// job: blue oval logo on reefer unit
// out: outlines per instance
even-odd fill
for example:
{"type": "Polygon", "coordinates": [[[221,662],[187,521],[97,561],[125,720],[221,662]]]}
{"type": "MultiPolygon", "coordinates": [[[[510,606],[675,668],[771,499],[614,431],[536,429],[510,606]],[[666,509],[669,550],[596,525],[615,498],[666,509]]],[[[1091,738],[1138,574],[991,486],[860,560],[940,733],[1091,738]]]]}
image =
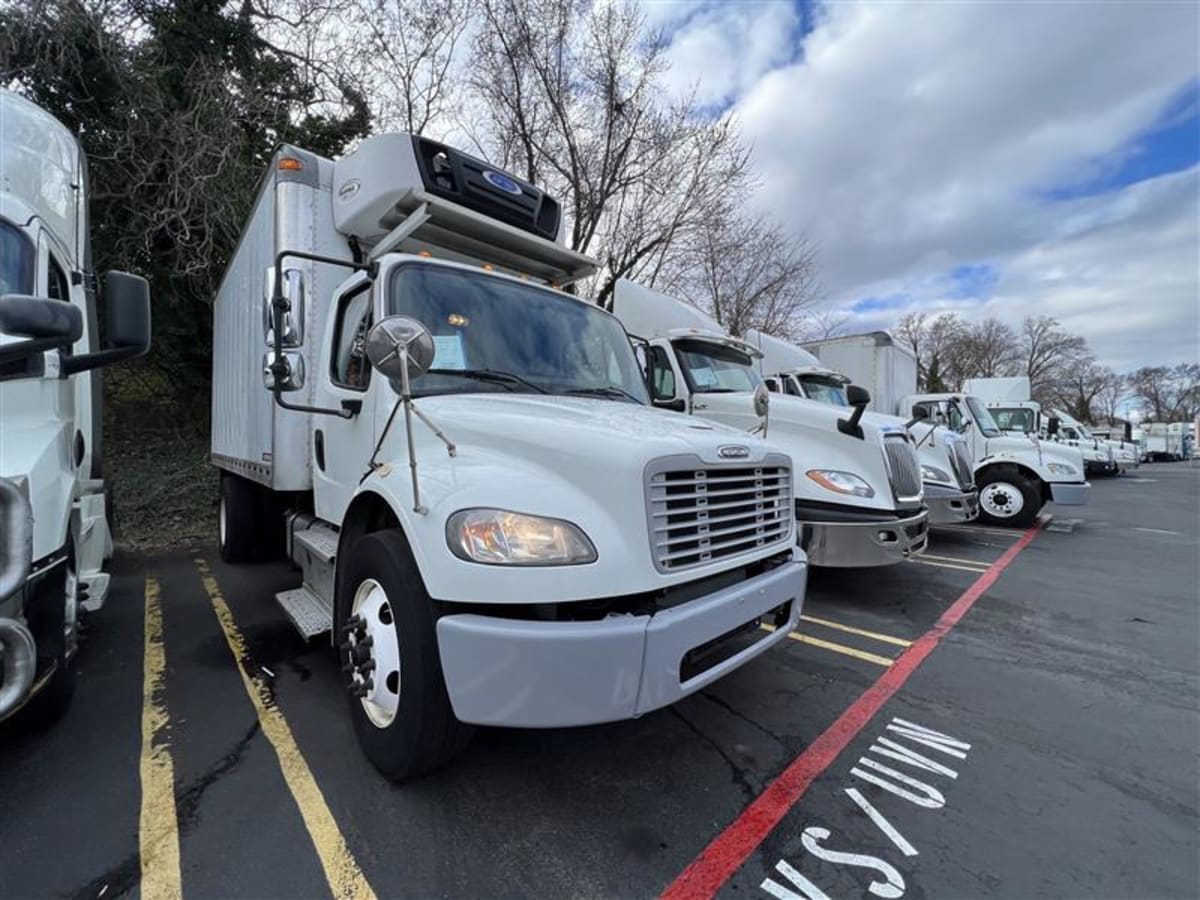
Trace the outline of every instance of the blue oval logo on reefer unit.
{"type": "Polygon", "coordinates": [[[505,174],[489,170],[485,170],[482,174],[483,179],[494,187],[505,192],[515,195],[521,195],[523,192],[521,186],[512,178],[505,174]]]}

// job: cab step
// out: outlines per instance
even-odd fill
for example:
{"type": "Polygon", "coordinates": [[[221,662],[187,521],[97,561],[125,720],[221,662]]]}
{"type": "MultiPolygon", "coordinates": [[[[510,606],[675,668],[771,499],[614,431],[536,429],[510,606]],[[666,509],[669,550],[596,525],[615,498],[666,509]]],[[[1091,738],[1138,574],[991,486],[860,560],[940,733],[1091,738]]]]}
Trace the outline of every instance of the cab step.
{"type": "Polygon", "coordinates": [[[306,586],[301,587],[276,594],[276,600],[285,613],[306,641],[332,630],[332,610],[326,603],[323,598],[306,586]]]}

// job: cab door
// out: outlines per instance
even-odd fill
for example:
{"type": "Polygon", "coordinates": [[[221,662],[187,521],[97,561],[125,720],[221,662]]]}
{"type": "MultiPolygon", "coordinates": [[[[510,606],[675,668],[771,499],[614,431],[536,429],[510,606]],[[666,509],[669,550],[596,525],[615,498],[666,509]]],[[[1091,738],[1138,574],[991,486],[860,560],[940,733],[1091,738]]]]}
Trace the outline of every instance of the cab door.
{"type": "Polygon", "coordinates": [[[334,523],[340,522],[367,468],[374,447],[377,406],[391,390],[386,380],[373,373],[365,352],[366,334],[378,317],[376,292],[366,275],[358,274],[343,282],[336,292],[326,329],[316,387],[317,405],[322,408],[347,410],[351,415],[345,418],[330,414],[314,415],[311,447],[315,510],[318,516],[334,523]]]}

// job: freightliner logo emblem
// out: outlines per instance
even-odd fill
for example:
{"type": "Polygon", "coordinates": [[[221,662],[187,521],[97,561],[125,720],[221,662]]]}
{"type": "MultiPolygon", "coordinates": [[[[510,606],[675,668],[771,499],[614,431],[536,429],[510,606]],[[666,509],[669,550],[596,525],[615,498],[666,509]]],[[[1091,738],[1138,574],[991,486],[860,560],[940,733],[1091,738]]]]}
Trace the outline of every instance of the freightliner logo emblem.
{"type": "Polygon", "coordinates": [[[748,447],[743,445],[726,445],[718,448],[718,456],[725,459],[731,459],[744,458],[749,456],[750,451],[748,447]]]}

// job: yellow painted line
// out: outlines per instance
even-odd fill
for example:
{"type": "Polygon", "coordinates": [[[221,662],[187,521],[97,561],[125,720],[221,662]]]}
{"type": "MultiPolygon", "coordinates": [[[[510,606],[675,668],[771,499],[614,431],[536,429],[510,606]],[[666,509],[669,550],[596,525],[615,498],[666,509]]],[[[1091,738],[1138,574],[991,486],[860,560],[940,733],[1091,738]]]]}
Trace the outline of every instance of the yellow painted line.
{"type": "Polygon", "coordinates": [[[914,557],[908,561],[918,564],[974,573],[979,574],[986,572],[988,567],[971,567],[946,563],[937,562],[930,560],[925,560],[914,557]]]}
{"type": "MultiPolygon", "coordinates": [[[[893,663],[892,659],[833,642],[827,641],[797,632],[789,632],[787,636],[796,641],[856,658],[885,667],[890,667],[893,663]]],[[[775,631],[774,626],[762,623],[761,627],[769,631],[775,631]]]]}
{"type": "Polygon", "coordinates": [[[920,554],[920,559],[934,560],[951,563],[957,563],[972,566],[980,566],[985,569],[990,567],[991,563],[978,560],[960,558],[944,556],[924,552],[920,554]]]}
{"type": "Polygon", "coordinates": [[[168,736],[169,716],[165,703],[165,650],[159,584],[155,578],[147,577],[144,590],[144,647],[142,733],[140,765],[141,800],[139,823],[140,895],[145,900],[169,900],[182,895],[178,822],[175,801],[173,761],[170,753],[168,736]]]}
{"type": "Polygon", "coordinates": [[[338,899],[372,900],[376,896],[350,851],[317,783],[296,742],[287,721],[273,702],[266,686],[259,678],[248,673],[243,662],[247,655],[245,641],[221,592],[204,559],[196,559],[195,562],[241,676],[245,689],[255,709],[263,731],[275,750],[283,776],[296,802],[324,870],[332,895],[338,899]]]}
{"type": "Polygon", "coordinates": [[[882,642],[904,647],[911,646],[912,641],[892,636],[861,629],[825,619],[802,615],[801,620],[848,633],[858,635],[882,642]]]}

